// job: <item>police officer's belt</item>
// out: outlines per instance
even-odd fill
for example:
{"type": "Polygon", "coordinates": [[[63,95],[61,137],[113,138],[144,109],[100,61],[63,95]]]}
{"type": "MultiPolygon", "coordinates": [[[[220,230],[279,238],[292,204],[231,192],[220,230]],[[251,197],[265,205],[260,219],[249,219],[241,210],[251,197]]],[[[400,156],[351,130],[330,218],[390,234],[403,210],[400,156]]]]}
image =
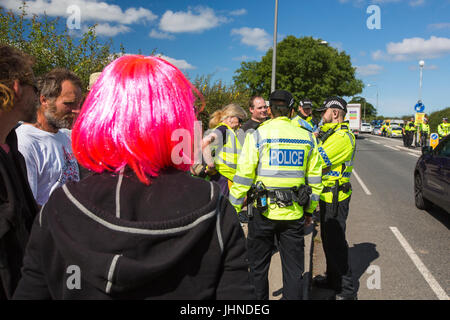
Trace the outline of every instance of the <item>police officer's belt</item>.
{"type": "Polygon", "coordinates": [[[290,206],[293,205],[293,202],[297,202],[301,206],[306,206],[309,202],[312,191],[311,187],[307,185],[301,185],[300,187],[284,188],[275,189],[267,190],[267,195],[270,199],[272,203],[276,203],[280,207],[290,206]]]}
{"type": "Polygon", "coordinates": [[[324,187],[322,192],[324,193],[327,192],[331,192],[337,187],[338,189],[338,191],[342,191],[346,193],[352,189],[350,181],[345,183],[339,186],[327,187],[324,187]]]}

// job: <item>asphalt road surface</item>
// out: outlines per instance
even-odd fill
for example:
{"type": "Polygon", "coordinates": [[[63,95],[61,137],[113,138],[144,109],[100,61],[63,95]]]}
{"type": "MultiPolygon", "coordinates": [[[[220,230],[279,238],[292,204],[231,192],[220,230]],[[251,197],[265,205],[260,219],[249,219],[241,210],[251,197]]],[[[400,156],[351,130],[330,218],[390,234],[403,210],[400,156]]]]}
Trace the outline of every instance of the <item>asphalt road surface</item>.
{"type": "Polygon", "coordinates": [[[357,152],[354,169],[351,180],[353,191],[347,225],[347,240],[349,244],[355,281],[359,289],[358,299],[374,300],[449,299],[450,291],[450,231],[450,215],[438,207],[428,211],[423,211],[416,208],[414,203],[413,180],[413,172],[421,151],[403,148],[402,139],[387,138],[364,134],[357,141],[357,152]]]}

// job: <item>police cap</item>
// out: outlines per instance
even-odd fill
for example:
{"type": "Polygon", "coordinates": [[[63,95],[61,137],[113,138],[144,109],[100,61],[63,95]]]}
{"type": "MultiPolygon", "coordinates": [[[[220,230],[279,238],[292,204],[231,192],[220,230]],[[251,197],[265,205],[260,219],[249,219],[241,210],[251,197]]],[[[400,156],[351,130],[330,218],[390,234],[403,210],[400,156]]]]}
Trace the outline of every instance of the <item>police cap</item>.
{"type": "MultiPolygon", "coordinates": [[[[273,101],[280,101],[284,102],[286,107],[292,108],[294,104],[294,99],[291,93],[285,90],[276,90],[272,92],[269,98],[270,106],[273,106],[273,101]]],[[[277,107],[280,107],[278,104],[277,107]]]]}
{"type": "Polygon", "coordinates": [[[339,97],[331,97],[327,99],[326,99],[322,107],[318,108],[317,111],[321,112],[326,110],[330,108],[335,108],[339,109],[344,110],[345,113],[347,113],[347,102],[343,99],[339,97]]]}
{"type": "Polygon", "coordinates": [[[302,100],[301,100],[299,104],[303,109],[312,108],[312,101],[310,99],[306,98],[302,100]]]}

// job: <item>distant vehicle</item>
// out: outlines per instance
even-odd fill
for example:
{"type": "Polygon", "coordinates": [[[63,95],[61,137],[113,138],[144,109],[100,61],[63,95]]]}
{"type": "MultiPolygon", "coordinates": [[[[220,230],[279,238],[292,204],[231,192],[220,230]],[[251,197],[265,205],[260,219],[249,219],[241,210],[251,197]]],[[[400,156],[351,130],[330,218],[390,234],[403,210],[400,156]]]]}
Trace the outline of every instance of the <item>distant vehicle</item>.
{"type": "Polygon", "coordinates": [[[395,137],[402,137],[402,128],[399,126],[390,126],[388,129],[387,136],[392,138],[395,137]]]}
{"type": "Polygon", "coordinates": [[[391,121],[390,119],[390,124],[391,126],[395,124],[395,125],[400,126],[405,122],[403,120],[393,119],[391,121]]]}
{"type": "Polygon", "coordinates": [[[432,203],[440,207],[449,213],[450,213],[450,136],[448,136],[442,140],[435,149],[428,146],[422,148],[422,155],[417,161],[414,173],[414,186],[415,204],[418,209],[426,209],[430,208],[432,203]]]}
{"type": "Polygon", "coordinates": [[[362,123],[361,126],[361,133],[371,133],[372,130],[372,126],[368,123],[362,123]]]}
{"type": "Polygon", "coordinates": [[[372,133],[373,135],[377,135],[381,136],[381,125],[377,125],[372,129],[372,133]]]}
{"type": "Polygon", "coordinates": [[[347,104],[347,112],[345,118],[346,121],[349,121],[349,127],[356,137],[358,137],[358,136],[361,131],[361,104],[347,104]]]}

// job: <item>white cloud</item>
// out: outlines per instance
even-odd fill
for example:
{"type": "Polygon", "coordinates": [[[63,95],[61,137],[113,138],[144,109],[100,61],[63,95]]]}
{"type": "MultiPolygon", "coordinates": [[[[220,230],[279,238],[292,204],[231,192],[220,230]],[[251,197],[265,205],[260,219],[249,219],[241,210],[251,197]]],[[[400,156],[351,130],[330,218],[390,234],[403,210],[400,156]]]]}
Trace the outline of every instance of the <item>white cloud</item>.
{"type": "Polygon", "coordinates": [[[379,50],[372,53],[372,57],[374,60],[403,61],[421,59],[431,59],[441,57],[450,54],[450,38],[431,36],[428,40],[421,38],[413,38],[403,39],[402,42],[391,42],[386,45],[386,52],[379,50]]]}
{"type": "MultiPolygon", "coordinates": [[[[397,3],[404,2],[404,0],[373,0],[369,1],[365,0],[339,0],[339,3],[343,4],[350,3],[350,2],[356,7],[362,7],[371,4],[381,4],[381,5],[393,3],[397,3]]],[[[425,4],[425,0],[408,0],[408,4],[413,7],[423,5],[425,4]]]]}
{"type": "Polygon", "coordinates": [[[245,27],[238,29],[232,29],[231,35],[237,35],[241,36],[241,43],[251,46],[256,47],[260,51],[265,51],[270,48],[271,42],[271,37],[265,30],[258,28],[252,28],[245,27]]]}
{"type": "Polygon", "coordinates": [[[425,4],[425,0],[413,0],[409,2],[410,6],[414,6],[412,7],[419,6],[425,4]]]}
{"type": "Polygon", "coordinates": [[[256,60],[256,58],[244,55],[243,55],[239,57],[236,57],[232,58],[232,60],[237,61],[241,61],[256,60]]]}
{"type": "MultiPolygon", "coordinates": [[[[127,26],[123,25],[112,26],[108,23],[101,23],[96,25],[95,30],[97,35],[112,37],[116,36],[117,34],[130,32],[131,30],[132,29],[127,26]]],[[[83,26],[83,32],[85,32],[89,29],[85,26],[84,28],[83,26]]]]}
{"type": "Polygon", "coordinates": [[[243,8],[244,9],[240,9],[236,10],[230,12],[229,14],[233,16],[239,16],[247,14],[247,10],[243,8]]]}
{"type": "MultiPolygon", "coordinates": [[[[33,1],[27,1],[27,13],[32,14],[41,15],[45,12],[49,16],[67,17],[71,14],[66,11],[71,6],[77,6],[81,15],[80,17],[82,21],[109,22],[114,22],[123,25],[157,20],[157,16],[147,9],[141,7],[137,8],[133,7],[126,9],[125,11],[119,6],[95,0],[37,0],[33,1]]],[[[2,6],[7,9],[11,9],[15,12],[20,12],[19,7],[22,6],[22,0],[2,0],[2,6]]]]}
{"type": "MultiPolygon", "coordinates": [[[[425,70],[437,70],[440,68],[437,65],[431,64],[430,65],[426,64],[425,64],[423,68],[425,70]]],[[[416,71],[419,70],[419,66],[417,65],[411,65],[407,68],[412,71],[416,71]]]]}
{"type": "Polygon", "coordinates": [[[157,56],[167,61],[175,66],[180,69],[185,70],[196,69],[196,67],[195,67],[190,64],[185,60],[180,60],[169,57],[164,55],[158,54],[157,56]]]}
{"type": "Polygon", "coordinates": [[[228,18],[217,16],[213,9],[205,7],[194,7],[194,12],[190,9],[186,12],[181,11],[177,12],[174,12],[170,10],[166,11],[161,18],[159,25],[160,30],[173,33],[194,32],[202,32],[206,30],[214,28],[228,21],[228,18]]]}
{"type": "Polygon", "coordinates": [[[437,30],[446,29],[450,29],[450,22],[446,23],[437,23],[428,25],[428,29],[437,30]]]}
{"type": "Polygon", "coordinates": [[[368,64],[370,65],[360,66],[356,66],[356,72],[361,75],[364,76],[375,75],[381,73],[381,72],[384,68],[382,66],[375,64],[368,64]]]}
{"type": "Polygon", "coordinates": [[[149,34],[149,37],[157,39],[167,39],[172,40],[176,38],[172,35],[168,33],[164,32],[160,32],[154,29],[153,28],[149,34]]]}

